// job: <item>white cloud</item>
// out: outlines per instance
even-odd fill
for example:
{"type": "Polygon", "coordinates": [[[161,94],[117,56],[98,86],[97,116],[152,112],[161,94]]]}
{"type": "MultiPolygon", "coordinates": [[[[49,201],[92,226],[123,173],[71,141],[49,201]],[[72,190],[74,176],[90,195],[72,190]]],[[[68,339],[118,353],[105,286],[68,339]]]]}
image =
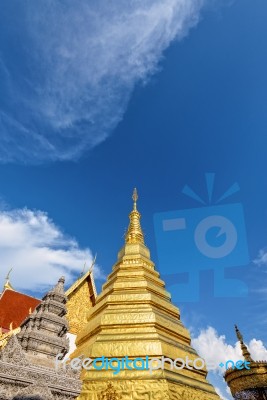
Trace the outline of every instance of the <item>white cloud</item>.
{"type": "Polygon", "coordinates": [[[220,396],[221,400],[229,400],[229,398],[227,398],[222,394],[221,390],[217,387],[215,387],[215,390],[219,396],[220,396]]]}
{"type": "Polygon", "coordinates": [[[253,261],[256,265],[261,266],[266,266],[267,264],[267,250],[265,249],[261,249],[258,254],[257,258],[253,261]]]}
{"type": "MultiPolygon", "coordinates": [[[[97,145],[107,138],[122,118],[133,89],[137,82],[145,82],[149,76],[156,71],[164,51],[173,40],[183,38],[191,27],[197,24],[200,12],[205,0],[94,0],[58,1],[40,0],[26,2],[19,8],[20,16],[19,28],[11,25],[8,29],[9,35],[13,35],[13,46],[17,43],[18,49],[9,48],[10,55],[3,54],[0,63],[0,72],[5,80],[3,97],[6,104],[0,111],[0,161],[41,162],[49,160],[62,160],[77,159],[87,150],[97,145]],[[16,58],[19,50],[21,68],[18,72],[17,66],[9,70],[7,66],[16,58]]],[[[5,30],[1,35],[7,35],[5,30]]]]}
{"type": "MultiPolygon", "coordinates": [[[[54,285],[62,274],[66,277],[66,283],[70,283],[74,273],[81,272],[85,261],[90,265],[92,261],[92,254],[89,248],[81,249],[75,239],[69,237],[57,226],[49,219],[47,214],[41,211],[34,211],[27,209],[19,209],[8,211],[0,211],[0,282],[3,282],[8,269],[11,265],[13,269],[11,282],[16,289],[41,290],[49,285],[54,285]]],[[[95,277],[100,277],[100,273],[99,267],[95,266],[95,277]]]]}
{"type": "MultiPolygon", "coordinates": [[[[224,363],[228,360],[238,361],[243,359],[242,353],[239,342],[236,342],[234,346],[227,343],[225,335],[219,335],[217,331],[212,327],[208,327],[207,329],[202,330],[198,336],[192,339],[192,346],[196,349],[198,353],[206,362],[207,368],[209,372],[209,379],[214,383],[215,389],[222,400],[227,400],[232,399],[231,393],[224,380],[223,376],[225,369],[218,366],[222,362],[224,363]],[[230,396],[226,398],[222,391],[222,390],[230,396]]],[[[252,339],[249,343],[246,343],[252,357],[256,361],[267,360],[267,350],[261,340],[252,339]]]]}
{"type": "Polygon", "coordinates": [[[225,372],[219,367],[219,363],[231,359],[235,361],[239,360],[242,356],[242,354],[239,343],[236,343],[234,347],[226,343],[226,339],[224,335],[219,336],[216,330],[209,326],[206,330],[202,330],[197,338],[192,339],[192,346],[196,349],[200,356],[204,358],[209,368],[207,369],[219,372],[225,372]],[[211,367],[213,363],[215,367],[211,367]]]}
{"type": "Polygon", "coordinates": [[[231,392],[229,387],[227,385],[226,391],[230,396],[231,394],[231,392]]]}
{"type": "Polygon", "coordinates": [[[74,352],[76,348],[76,344],[75,343],[77,335],[69,333],[67,333],[67,337],[69,340],[69,350],[67,354],[65,355],[64,360],[65,360],[74,352]]]}
{"type": "Polygon", "coordinates": [[[266,361],[267,359],[267,348],[266,348],[261,340],[252,339],[249,343],[248,346],[249,350],[251,353],[252,358],[257,361],[262,361],[262,360],[266,361]]]}
{"type": "MultiPolygon", "coordinates": [[[[239,341],[238,343],[237,341],[234,346],[227,344],[225,335],[219,335],[216,330],[212,327],[208,327],[205,331],[203,329],[197,338],[192,339],[192,344],[199,354],[206,362],[209,371],[212,371],[221,374],[225,372],[224,368],[219,367],[220,362],[225,362],[230,359],[236,361],[243,359],[239,341]]],[[[263,360],[267,360],[267,350],[261,340],[252,339],[247,345],[252,357],[256,361],[263,360]]]]}

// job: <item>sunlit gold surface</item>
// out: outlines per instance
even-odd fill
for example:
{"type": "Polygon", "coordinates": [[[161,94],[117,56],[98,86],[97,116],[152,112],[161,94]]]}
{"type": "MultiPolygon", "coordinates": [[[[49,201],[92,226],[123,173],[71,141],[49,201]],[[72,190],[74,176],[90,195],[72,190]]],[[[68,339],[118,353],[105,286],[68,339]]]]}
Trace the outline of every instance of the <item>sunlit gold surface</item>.
{"type": "Polygon", "coordinates": [[[11,284],[9,280],[7,280],[4,285],[4,289],[14,290],[14,289],[11,284]]]}
{"type": "Polygon", "coordinates": [[[66,292],[68,298],[67,307],[67,318],[69,322],[69,333],[76,334],[81,331],[81,330],[87,322],[86,315],[88,311],[95,304],[96,294],[97,296],[94,280],[92,268],[86,273],[71,286],[66,292]]]}
{"type": "MultiPolygon", "coordinates": [[[[179,310],[170,302],[170,295],[165,289],[165,285],[154,268],[154,264],[150,259],[150,253],[144,243],[144,238],[140,223],[140,215],[136,208],[137,192],[133,195],[134,205],[133,210],[130,214],[130,223],[125,239],[125,244],[118,255],[118,260],[103,287],[101,294],[97,297],[95,306],[88,310],[87,318],[88,322],[77,338],[76,342],[77,348],[72,357],[84,356],[94,358],[104,356],[108,358],[116,357],[121,358],[126,356],[130,358],[143,357],[168,357],[172,359],[188,357],[193,360],[199,357],[190,344],[191,340],[188,330],[181,323],[179,310]]],[[[219,399],[214,389],[206,380],[206,370],[173,369],[167,368],[163,370],[152,371],[124,370],[115,376],[112,370],[84,370],[82,374],[83,386],[79,400],[104,400],[103,394],[107,387],[107,382],[112,382],[112,388],[125,400],[143,399],[148,400],[206,400],[219,399]]]]}
{"type": "Polygon", "coordinates": [[[133,209],[130,214],[129,217],[130,221],[127,233],[126,234],[125,239],[126,243],[138,243],[143,244],[144,242],[144,236],[141,227],[140,223],[140,219],[141,215],[140,214],[137,210],[137,206],[136,206],[138,198],[137,190],[135,188],[134,191],[132,198],[133,198],[133,209]]]}
{"type": "Polygon", "coordinates": [[[108,382],[107,387],[106,389],[101,392],[100,399],[103,400],[120,400],[122,399],[121,395],[118,394],[114,388],[114,387],[111,382],[108,382]]]}

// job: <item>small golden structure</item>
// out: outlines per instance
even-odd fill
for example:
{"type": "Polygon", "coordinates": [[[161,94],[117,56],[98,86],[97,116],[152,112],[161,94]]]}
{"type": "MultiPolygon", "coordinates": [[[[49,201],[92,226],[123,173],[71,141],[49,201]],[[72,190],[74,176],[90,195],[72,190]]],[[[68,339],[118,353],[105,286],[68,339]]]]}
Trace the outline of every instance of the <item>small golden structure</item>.
{"type": "Polygon", "coordinates": [[[97,294],[93,274],[93,267],[96,261],[96,255],[88,271],[84,273],[86,263],[81,277],[77,280],[74,283],[65,293],[68,297],[67,308],[67,318],[69,322],[69,332],[76,335],[83,328],[87,321],[86,319],[86,315],[89,309],[94,306],[97,294]]]}
{"type": "Polygon", "coordinates": [[[8,273],[6,277],[6,281],[4,285],[4,290],[7,289],[14,290],[14,289],[11,284],[10,281],[10,275],[12,271],[13,268],[11,268],[8,273]]]}
{"type": "MultiPolygon", "coordinates": [[[[0,325],[0,350],[4,348],[11,337],[12,335],[16,335],[20,330],[20,327],[13,329],[13,323],[11,322],[9,327],[9,331],[6,331],[4,332],[2,327],[0,325]]],[[[8,272],[8,273],[5,279],[5,283],[4,284],[2,293],[0,293],[0,297],[4,292],[5,290],[9,290],[14,291],[14,289],[10,282],[10,275],[13,269],[12,267],[8,272]]]]}
{"type": "MultiPolygon", "coordinates": [[[[137,209],[137,189],[133,194],[133,209],[129,216],[130,221],[125,238],[125,244],[119,252],[117,261],[102,288],[102,292],[97,296],[95,305],[87,307],[87,322],[82,330],[78,334],[76,341],[77,349],[72,353],[71,358],[82,356],[93,359],[101,357],[122,359],[127,356],[132,360],[138,357],[144,359],[148,357],[153,366],[152,358],[169,357],[172,361],[178,358],[194,360],[200,357],[191,346],[191,339],[188,331],[181,322],[179,309],[171,303],[171,295],[166,291],[164,283],[150,258],[150,252],[144,242],[144,237],[140,222],[141,216],[137,209]]],[[[122,367],[121,371],[117,374],[110,368],[83,370],[82,375],[83,385],[79,400],[97,400],[111,389],[106,390],[107,382],[112,382],[112,387],[123,400],[213,400],[220,399],[213,387],[206,379],[207,373],[206,369],[185,368],[179,369],[171,368],[171,364],[165,363],[165,368],[152,371],[137,369],[132,370],[122,367]]]]}
{"type": "Polygon", "coordinates": [[[224,376],[226,382],[230,389],[233,396],[236,400],[267,400],[267,360],[263,361],[254,361],[251,356],[249,351],[243,340],[243,337],[239,330],[235,324],[235,329],[238,340],[239,340],[244,360],[250,363],[250,369],[245,368],[240,370],[231,368],[227,369],[224,376]]]}

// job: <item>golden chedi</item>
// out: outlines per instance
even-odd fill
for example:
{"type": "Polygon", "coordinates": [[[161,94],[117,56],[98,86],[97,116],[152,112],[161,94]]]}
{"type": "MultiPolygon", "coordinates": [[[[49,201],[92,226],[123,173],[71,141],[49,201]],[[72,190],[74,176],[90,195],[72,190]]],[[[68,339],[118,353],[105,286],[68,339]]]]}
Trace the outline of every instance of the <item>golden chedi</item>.
{"type": "Polygon", "coordinates": [[[267,400],[267,360],[263,361],[255,361],[252,359],[247,347],[244,342],[242,335],[236,325],[235,327],[237,337],[240,343],[243,356],[244,360],[248,363],[249,369],[244,368],[242,369],[230,368],[226,371],[224,376],[225,380],[228,385],[235,400],[267,400]]]}
{"type": "Polygon", "coordinates": [[[186,360],[186,356],[192,363],[200,357],[190,345],[191,341],[189,332],[183,325],[180,319],[179,309],[171,303],[171,296],[166,290],[164,284],[150,259],[150,253],[144,242],[144,237],[140,224],[140,214],[137,209],[137,193],[135,189],[133,197],[134,203],[133,209],[129,216],[130,222],[125,239],[125,244],[118,254],[118,259],[113,268],[96,300],[95,306],[89,309],[87,316],[87,323],[82,331],[78,334],[76,342],[77,350],[72,354],[72,358],[83,357],[94,359],[104,357],[108,359],[114,358],[122,360],[127,356],[129,361],[139,358],[149,360],[155,371],[137,369],[143,364],[136,362],[136,369],[125,368],[125,360],[121,366],[121,370],[116,372],[111,368],[101,368],[83,369],[82,374],[83,385],[79,400],[99,400],[104,399],[143,400],[214,400],[219,398],[211,384],[206,379],[207,372],[203,364],[197,369],[190,366],[178,369],[171,367],[171,360],[179,359],[186,360]],[[153,358],[161,359],[162,355],[170,360],[162,369],[156,369],[157,362],[153,358]]]}

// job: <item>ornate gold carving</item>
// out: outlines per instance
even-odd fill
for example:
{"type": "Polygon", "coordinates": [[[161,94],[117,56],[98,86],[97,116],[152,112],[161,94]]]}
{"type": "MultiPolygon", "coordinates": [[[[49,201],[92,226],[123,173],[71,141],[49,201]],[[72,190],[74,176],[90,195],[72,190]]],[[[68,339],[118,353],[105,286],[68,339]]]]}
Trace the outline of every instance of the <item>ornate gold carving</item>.
{"type": "MultiPolygon", "coordinates": [[[[159,379],[142,380],[142,381],[133,379],[125,380],[110,380],[112,388],[110,392],[116,393],[119,399],[128,400],[218,400],[219,398],[215,391],[211,392],[207,392],[191,388],[185,385],[179,385],[171,383],[168,383],[166,379],[159,379]]],[[[78,399],[79,400],[102,400],[102,393],[109,393],[104,382],[102,381],[90,381],[90,383],[84,383],[82,392],[78,399]]]]}
{"type": "Polygon", "coordinates": [[[219,398],[217,394],[213,393],[202,392],[198,390],[193,389],[189,387],[185,387],[178,385],[176,385],[171,383],[169,384],[170,396],[170,400],[212,400],[217,399],[219,398]]]}
{"type": "Polygon", "coordinates": [[[70,328],[70,333],[76,334],[83,328],[87,321],[86,316],[88,311],[93,305],[90,296],[89,288],[87,280],[84,280],[80,286],[73,292],[69,296],[67,307],[67,318],[69,322],[70,328]]]}
{"type": "Polygon", "coordinates": [[[106,390],[102,391],[100,395],[99,400],[121,400],[122,398],[122,396],[118,394],[111,382],[109,382],[107,386],[106,390]]]}

